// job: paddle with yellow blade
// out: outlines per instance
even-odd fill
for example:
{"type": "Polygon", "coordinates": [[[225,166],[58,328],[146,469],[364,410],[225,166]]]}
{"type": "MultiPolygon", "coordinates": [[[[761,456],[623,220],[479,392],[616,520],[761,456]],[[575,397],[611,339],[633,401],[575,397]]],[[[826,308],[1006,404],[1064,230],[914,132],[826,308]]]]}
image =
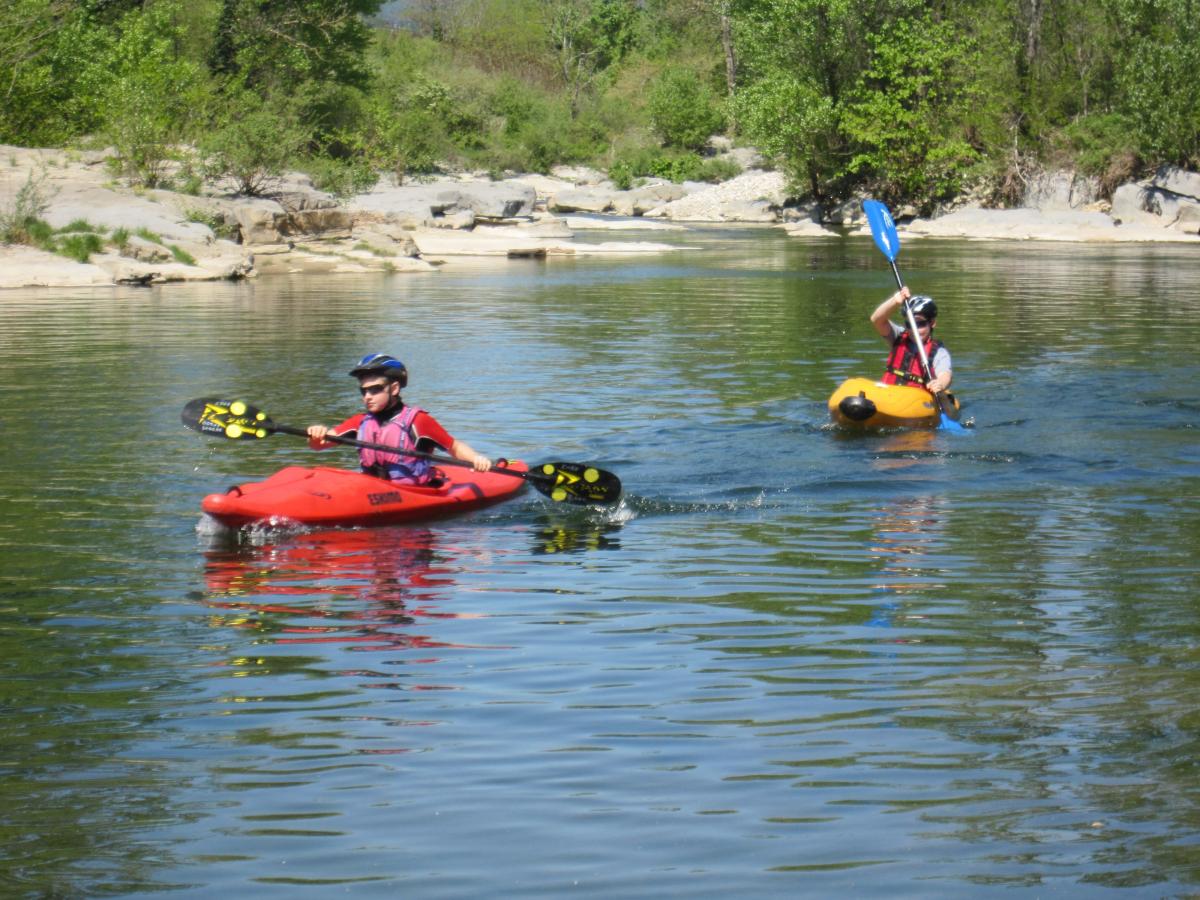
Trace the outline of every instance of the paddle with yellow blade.
{"type": "MultiPolygon", "coordinates": [[[[535,466],[525,473],[495,465],[490,472],[524,479],[538,491],[555,501],[580,504],[609,505],[616,503],[621,494],[621,483],[614,474],[587,464],[570,462],[551,462],[535,466]]],[[[235,439],[260,439],[278,433],[307,437],[307,430],[274,422],[266,413],[242,401],[210,398],[200,398],[188,401],[181,414],[181,420],[188,428],[206,435],[235,439]]],[[[361,441],[328,434],[326,441],[357,447],[380,450],[428,460],[440,465],[472,468],[470,463],[450,457],[415,451],[400,450],[393,446],[361,441]]]]}

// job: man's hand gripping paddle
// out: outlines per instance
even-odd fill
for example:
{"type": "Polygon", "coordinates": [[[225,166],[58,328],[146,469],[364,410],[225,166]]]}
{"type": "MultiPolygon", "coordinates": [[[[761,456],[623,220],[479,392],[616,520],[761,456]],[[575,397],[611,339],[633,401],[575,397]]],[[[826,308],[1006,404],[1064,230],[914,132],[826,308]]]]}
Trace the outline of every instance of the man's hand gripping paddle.
{"type": "MultiPolygon", "coordinates": [[[[538,491],[555,501],[579,504],[608,505],[616,503],[622,492],[621,482],[614,474],[587,464],[568,462],[552,462],[535,466],[525,473],[494,465],[491,472],[526,480],[538,491]]],[[[274,422],[266,413],[241,401],[210,398],[198,398],[188,402],[182,411],[181,420],[188,428],[206,435],[235,439],[259,439],[278,433],[307,437],[306,430],[274,422]]],[[[470,463],[450,457],[414,451],[399,450],[395,447],[331,435],[327,435],[326,441],[352,446],[380,450],[424,459],[442,465],[472,468],[470,463]]]]}
{"type": "MultiPolygon", "coordinates": [[[[905,287],[895,262],[900,249],[900,243],[895,224],[886,205],[876,200],[864,200],[863,206],[876,245],[889,262],[899,288],[905,287]]],[[[940,412],[940,427],[952,431],[965,432],[964,428],[957,420],[958,413],[951,399],[944,390],[934,393],[940,412]]],[[[917,350],[926,382],[932,380],[933,375],[925,349],[921,342],[912,311],[907,298],[903,304],[905,320],[917,350]]]]}

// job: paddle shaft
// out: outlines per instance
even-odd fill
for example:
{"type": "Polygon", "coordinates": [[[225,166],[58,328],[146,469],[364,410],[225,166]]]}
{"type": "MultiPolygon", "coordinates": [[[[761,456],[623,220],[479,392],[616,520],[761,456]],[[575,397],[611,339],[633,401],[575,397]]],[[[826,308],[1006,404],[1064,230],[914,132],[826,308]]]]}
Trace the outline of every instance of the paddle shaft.
{"type": "MultiPolygon", "coordinates": [[[[925,349],[921,340],[909,302],[906,298],[902,303],[905,320],[917,350],[924,375],[927,383],[933,379],[932,369],[925,349]]],[[[903,289],[904,285],[894,258],[889,261],[899,289],[903,289]]],[[[945,410],[945,406],[942,402],[941,397],[942,392],[938,392],[937,397],[940,406],[945,410]]]]}
{"type": "MultiPolygon", "coordinates": [[[[426,460],[440,464],[474,469],[471,463],[454,458],[412,450],[404,450],[395,446],[363,441],[338,435],[327,434],[324,439],[327,442],[397,454],[426,460]]],[[[308,437],[308,432],[304,429],[272,422],[267,429],[273,432],[308,437]]],[[[496,466],[488,471],[507,475],[525,480],[530,480],[530,473],[507,469],[502,466],[496,466]]]]}

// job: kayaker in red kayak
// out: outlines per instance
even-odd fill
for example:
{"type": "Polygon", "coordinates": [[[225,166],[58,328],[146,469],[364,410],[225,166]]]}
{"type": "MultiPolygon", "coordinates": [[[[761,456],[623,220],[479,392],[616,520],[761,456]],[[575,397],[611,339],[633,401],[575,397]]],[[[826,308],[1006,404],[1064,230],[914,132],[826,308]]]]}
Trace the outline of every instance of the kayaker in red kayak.
{"type": "Polygon", "coordinates": [[[877,331],[892,347],[881,382],[885,384],[906,384],[922,386],[934,394],[949,389],[953,377],[950,354],[943,344],[932,337],[937,315],[937,306],[931,297],[924,295],[913,296],[905,285],[878,306],[871,316],[871,322],[877,331]],[[889,317],[905,300],[909,300],[921,341],[925,348],[933,378],[926,384],[919,356],[907,327],[892,322],[889,317]]]}
{"type": "MultiPolygon", "coordinates": [[[[339,445],[324,439],[331,434],[426,453],[442,450],[459,460],[470,463],[476,471],[485,472],[491,468],[492,461],[460,440],[455,439],[430,415],[422,409],[404,404],[401,398],[401,390],[407,386],[408,374],[402,362],[387,354],[376,353],[365,356],[349,374],[358,379],[366,412],[357,414],[332,428],[322,425],[311,425],[306,429],[310,447],[320,450],[339,445]]],[[[436,479],[437,472],[428,460],[360,447],[360,464],[364,473],[403,484],[428,484],[436,479]]]]}

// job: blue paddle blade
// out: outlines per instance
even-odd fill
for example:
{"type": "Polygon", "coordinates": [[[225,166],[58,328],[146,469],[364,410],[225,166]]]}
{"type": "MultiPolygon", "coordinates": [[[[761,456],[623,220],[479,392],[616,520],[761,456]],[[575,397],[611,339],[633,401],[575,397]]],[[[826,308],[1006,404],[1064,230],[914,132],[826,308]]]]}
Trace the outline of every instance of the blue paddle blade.
{"type": "Polygon", "coordinates": [[[886,205],[876,200],[864,200],[863,209],[867,217],[875,243],[879,249],[889,261],[894,262],[900,248],[900,244],[894,221],[886,205]]]}
{"type": "Polygon", "coordinates": [[[954,432],[966,433],[966,428],[962,425],[942,412],[940,419],[940,428],[954,432]]]}

